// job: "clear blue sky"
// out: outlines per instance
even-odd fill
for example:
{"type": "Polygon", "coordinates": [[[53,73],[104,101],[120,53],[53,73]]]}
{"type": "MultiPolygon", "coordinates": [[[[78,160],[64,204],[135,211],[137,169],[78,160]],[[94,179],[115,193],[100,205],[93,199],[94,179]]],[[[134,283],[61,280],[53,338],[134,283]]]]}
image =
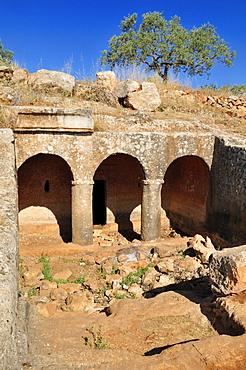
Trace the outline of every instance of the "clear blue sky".
{"type": "Polygon", "coordinates": [[[100,67],[98,63],[101,51],[107,48],[109,39],[115,34],[120,34],[119,25],[124,16],[135,12],[140,15],[152,11],[164,11],[164,16],[168,21],[172,16],[177,15],[181,18],[182,24],[185,28],[190,29],[194,26],[199,27],[203,24],[209,22],[215,26],[219,34],[237,54],[233,67],[225,67],[219,64],[212,68],[209,81],[204,77],[194,77],[191,82],[194,87],[212,83],[220,86],[228,84],[235,85],[246,84],[246,0],[229,1],[223,0],[122,0],[39,0],[1,0],[1,6],[0,37],[5,48],[14,52],[14,58],[21,67],[25,67],[32,73],[39,69],[61,70],[68,61],[72,59],[73,74],[81,77],[94,74],[100,67]]]}

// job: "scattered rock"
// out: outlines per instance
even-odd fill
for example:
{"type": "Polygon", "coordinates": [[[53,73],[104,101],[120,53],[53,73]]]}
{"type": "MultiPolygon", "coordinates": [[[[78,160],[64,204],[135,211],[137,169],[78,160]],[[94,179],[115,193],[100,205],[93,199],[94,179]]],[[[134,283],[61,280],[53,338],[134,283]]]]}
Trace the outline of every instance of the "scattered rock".
{"type": "Polygon", "coordinates": [[[68,269],[66,270],[65,270],[55,273],[53,277],[54,280],[67,280],[72,274],[72,272],[68,269]]]}
{"type": "Polygon", "coordinates": [[[197,256],[201,261],[203,263],[209,263],[209,258],[212,253],[216,252],[216,250],[213,245],[210,238],[207,236],[205,240],[201,235],[197,234],[192,238],[191,238],[188,244],[190,248],[193,248],[197,256]]]}
{"type": "Polygon", "coordinates": [[[66,290],[62,288],[54,288],[56,289],[52,289],[50,295],[52,300],[56,300],[65,301],[65,300],[68,296],[68,294],[66,290]]]}
{"type": "Polygon", "coordinates": [[[55,314],[57,307],[56,303],[54,302],[48,302],[46,303],[37,305],[37,309],[39,313],[40,314],[45,317],[53,316],[55,314]]]}

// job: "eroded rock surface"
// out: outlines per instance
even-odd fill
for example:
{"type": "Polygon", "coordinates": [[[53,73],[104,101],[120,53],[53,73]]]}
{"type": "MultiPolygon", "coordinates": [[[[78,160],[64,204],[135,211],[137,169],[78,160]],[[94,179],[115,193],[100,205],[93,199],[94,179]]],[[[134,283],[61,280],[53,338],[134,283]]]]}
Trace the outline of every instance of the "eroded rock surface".
{"type": "Polygon", "coordinates": [[[212,254],[210,258],[210,273],[211,287],[214,294],[219,295],[226,295],[234,293],[239,293],[246,289],[246,245],[241,246],[232,248],[227,248],[221,251],[218,251],[212,254]]]}

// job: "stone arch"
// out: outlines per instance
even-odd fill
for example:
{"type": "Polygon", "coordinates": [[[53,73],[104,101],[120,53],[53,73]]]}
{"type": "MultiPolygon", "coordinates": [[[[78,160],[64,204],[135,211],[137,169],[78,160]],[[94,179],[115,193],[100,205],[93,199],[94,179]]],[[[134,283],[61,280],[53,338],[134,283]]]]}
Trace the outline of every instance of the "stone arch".
{"type": "Polygon", "coordinates": [[[195,233],[201,233],[207,229],[207,212],[210,187],[210,172],[207,163],[200,157],[191,155],[187,155],[176,159],[170,164],[165,173],[161,196],[162,202],[162,207],[166,212],[166,214],[170,221],[170,226],[192,236],[195,233]]]}
{"type": "MultiPolygon", "coordinates": [[[[57,221],[60,235],[65,242],[71,241],[72,230],[71,223],[71,186],[73,178],[73,175],[70,167],[64,159],[59,156],[51,154],[42,154],[40,153],[27,159],[18,169],[18,183],[19,205],[19,211],[29,208],[32,213],[35,221],[35,214],[39,214],[39,219],[37,223],[40,225],[50,224],[48,218],[41,216],[44,207],[50,210],[54,215],[57,221]],[[40,207],[40,212],[38,212],[36,207],[40,207]]],[[[26,212],[27,216],[26,221],[32,217],[26,212]]]]}
{"type": "Polygon", "coordinates": [[[145,177],[144,171],[138,159],[128,154],[122,153],[114,153],[103,160],[96,170],[94,176],[93,205],[93,223],[95,224],[118,223],[118,230],[129,239],[139,237],[134,231],[134,225],[136,229],[140,229],[141,217],[141,210],[140,206],[142,201],[142,181],[145,177]]]}

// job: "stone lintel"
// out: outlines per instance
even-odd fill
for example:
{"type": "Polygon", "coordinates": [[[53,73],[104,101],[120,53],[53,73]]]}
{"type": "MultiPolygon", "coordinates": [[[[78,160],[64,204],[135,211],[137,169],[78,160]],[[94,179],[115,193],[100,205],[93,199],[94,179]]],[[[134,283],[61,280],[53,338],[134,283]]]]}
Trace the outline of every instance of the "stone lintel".
{"type": "Polygon", "coordinates": [[[14,131],[56,131],[87,132],[93,132],[94,126],[92,116],[92,112],[90,109],[68,108],[42,107],[13,107],[16,112],[17,110],[17,119],[14,125],[14,131]]]}

